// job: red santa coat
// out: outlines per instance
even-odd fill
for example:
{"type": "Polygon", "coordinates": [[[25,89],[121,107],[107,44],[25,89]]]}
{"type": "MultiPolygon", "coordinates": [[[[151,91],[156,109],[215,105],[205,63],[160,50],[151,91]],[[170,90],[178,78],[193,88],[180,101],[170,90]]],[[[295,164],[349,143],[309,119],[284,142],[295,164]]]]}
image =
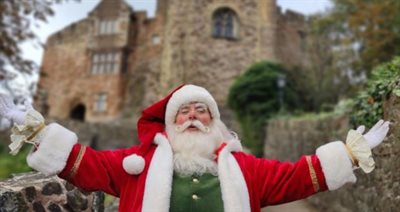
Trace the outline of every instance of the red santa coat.
{"type": "MultiPolygon", "coordinates": [[[[157,134],[153,142],[149,145],[142,145],[120,150],[98,152],[88,147],[77,144],[77,135],[57,124],[52,124],[47,127],[39,148],[28,156],[28,164],[33,168],[46,174],[58,174],[77,186],[87,190],[101,190],[114,195],[120,197],[120,211],[168,211],[171,191],[173,170],[173,154],[168,140],[161,134],[157,134]],[[125,158],[132,157],[132,154],[143,157],[142,169],[135,174],[128,174],[124,165],[125,158]]],[[[259,211],[261,207],[268,205],[282,203],[303,198],[320,191],[337,189],[346,182],[355,182],[351,161],[342,142],[333,142],[322,146],[317,149],[316,155],[302,157],[297,163],[293,164],[257,158],[243,153],[239,141],[231,139],[218,155],[218,176],[220,181],[222,197],[225,211],[259,211]]]]}
{"type": "MultiPolygon", "coordinates": [[[[27,162],[31,167],[46,174],[56,174],[79,187],[90,191],[101,190],[121,198],[119,211],[155,211],[160,212],[169,210],[173,171],[173,154],[168,140],[162,133],[165,127],[165,110],[167,102],[175,91],[162,100],[144,110],[138,124],[138,137],[142,144],[130,148],[111,151],[104,151],[98,152],[77,143],[78,138],[76,134],[57,124],[51,124],[44,129],[39,148],[27,156],[27,162]],[[125,163],[127,158],[134,158],[135,163],[125,163]]],[[[242,152],[241,144],[237,139],[226,141],[226,145],[218,154],[218,177],[220,182],[224,211],[233,212],[260,211],[260,207],[292,201],[301,199],[320,191],[337,189],[346,182],[355,182],[351,161],[342,142],[335,142],[329,143],[317,149],[316,155],[303,157],[294,164],[256,158],[242,152]]]]}
{"type": "MultiPolygon", "coordinates": [[[[172,152],[167,139],[161,135],[156,135],[156,145],[152,145],[149,151],[144,155],[145,165],[143,172],[137,175],[131,175],[125,172],[122,162],[125,157],[133,152],[140,154],[138,146],[122,150],[97,152],[87,147],[77,144],[73,148],[66,166],[59,176],[79,187],[89,191],[101,190],[116,196],[120,197],[120,211],[168,211],[169,206],[173,172],[172,163],[172,152]]],[[[239,146],[232,140],[218,155],[218,175],[221,186],[225,211],[260,211],[261,207],[302,199],[319,191],[323,191],[327,189],[322,169],[316,156],[305,156],[295,163],[282,163],[272,160],[260,159],[242,152],[235,152],[239,146]]]]}

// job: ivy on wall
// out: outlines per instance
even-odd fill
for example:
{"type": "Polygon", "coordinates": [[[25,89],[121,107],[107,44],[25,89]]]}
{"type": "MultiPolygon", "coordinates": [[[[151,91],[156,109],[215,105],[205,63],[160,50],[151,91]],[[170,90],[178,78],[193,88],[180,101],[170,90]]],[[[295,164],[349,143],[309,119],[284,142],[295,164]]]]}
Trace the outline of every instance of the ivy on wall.
{"type": "Polygon", "coordinates": [[[369,127],[373,126],[378,120],[383,118],[383,104],[384,100],[388,98],[392,93],[400,97],[400,57],[396,57],[391,61],[387,63],[382,64],[378,66],[372,71],[372,75],[368,82],[366,90],[361,92],[355,99],[355,102],[352,111],[351,119],[351,123],[355,126],[361,125],[365,125],[369,127]]]}

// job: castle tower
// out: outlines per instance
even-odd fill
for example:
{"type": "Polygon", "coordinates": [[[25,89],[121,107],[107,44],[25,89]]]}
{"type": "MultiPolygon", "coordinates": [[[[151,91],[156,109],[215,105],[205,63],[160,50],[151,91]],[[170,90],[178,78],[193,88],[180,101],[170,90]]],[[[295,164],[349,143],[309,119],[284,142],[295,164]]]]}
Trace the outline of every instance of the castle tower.
{"type": "MultiPolygon", "coordinates": [[[[227,1],[211,0],[184,1],[176,0],[169,0],[166,15],[167,17],[164,30],[164,38],[162,58],[162,66],[160,76],[161,91],[168,91],[172,88],[184,82],[197,84],[205,86],[216,95],[216,99],[220,104],[224,105],[230,87],[235,79],[241,74],[252,64],[261,60],[268,60],[276,62],[281,62],[279,51],[280,45],[278,38],[280,34],[279,27],[283,27],[282,15],[274,0],[233,0],[227,1]]],[[[282,41],[283,46],[289,41],[282,41]]]]}
{"type": "Polygon", "coordinates": [[[123,101],[122,97],[125,90],[126,83],[125,76],[128,69],[126,60],[130,44],[130,19],[132,11],[123,0],[103,0],[89,13],[88,18],[82,20],[67,27],[61,31],[51,36],[47,41],[42,66],[40,84],[40,90],[47,94],[48,116],[63,119],[69,118],[92,122],[115,120],[119,117],[123,101]]]}

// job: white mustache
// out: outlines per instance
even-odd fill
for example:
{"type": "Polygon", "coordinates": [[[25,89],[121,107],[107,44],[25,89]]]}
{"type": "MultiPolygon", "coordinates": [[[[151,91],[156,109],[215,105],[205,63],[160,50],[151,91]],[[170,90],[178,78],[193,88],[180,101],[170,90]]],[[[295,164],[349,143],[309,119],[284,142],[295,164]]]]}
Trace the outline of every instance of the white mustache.
{"type": "Polygon", "coordinates": [[[206,133],[210,132],[210,128],[206,126],[204,126],[199,120],[195,120],[191,121],[189,120],[182,124],[177,126],[175,130],[180,133],[186,130],[188,127],[193,126],[195,127],[201,131],[206,133]]]}

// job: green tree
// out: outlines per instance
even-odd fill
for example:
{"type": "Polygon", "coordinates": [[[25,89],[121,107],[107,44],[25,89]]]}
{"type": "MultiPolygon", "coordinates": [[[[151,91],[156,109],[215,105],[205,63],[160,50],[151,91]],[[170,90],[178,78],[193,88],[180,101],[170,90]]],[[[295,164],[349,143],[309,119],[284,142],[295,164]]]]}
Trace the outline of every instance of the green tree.
{"type": "Polygon", "coordinates": [[[400,1],[396,0],[332,0],[334,6],[329,17],[335,23],[337,30],[341,35],[342,44],[347,46],[356,50],[358,54],[358,60],[352,64],[353,71],[365,71],[368,76],[373,68],[379,64],[389,61],[395,56],[400,54],[400,5],[400,1]]]}
{"type": "Polygon", "coordinates": [[[29,73],[36,69],[36,64],[30,60],[22,57],[22,51],[19,45],[24,42],[31,41],[39,42],[36,35],[32,30],[32,25],[38,25],[38,23],[42,23],[47,21],[47,17],[51,16],[54,14],[51,6],[65,0],[51,0],[53,1],[45,0],[0,0],[0,72],[1,76],[0,77],[5,75],[7,71],[1,66],[10,65],[16,70],[22,72],[29,73]]]}
{"type": "Polygon", "coordinates": [[[283,74],[287,74],[287,72],[282,66],[267,61],[263,61],[253,65],[242,75],[238,77],[230,89],[228,97],[228,106],[234,110],[236,117],[240,124],[243,136],[242,140],[245,146],[251,150],[254,155],[261,156],[263,152],[263,142],[265,135],[264,130],[267,119],[278,112],[283,109],[288,110],[295,108],[299,105],[295,94],[292,87],[291,81],[288,81],[282,91],[283,105],[280,104],[280,91],[277,84],[278,77],[283,74]]]}
{"type": "Polygon", "coordinates": [[[357,83],[355,75],[350,75],[349,67],[354,63],[355,51],[350,48],[343,47],[339,39],[341,35],[333,19],[329,18],[329,15],[320,14],[310,17],[309,21],[309,25],[307,33],[307,44],[305,50],[307,53],[307,59],[308,63],[299,70],[294,73],[297,92],[301,93],[302,100],[305,103],[304,108],[308,111],[319,111],[324,110],[324,106],[329,105],[334,105],[340,98],[348,95],[353,92],[356,87],[357,83]]]}

